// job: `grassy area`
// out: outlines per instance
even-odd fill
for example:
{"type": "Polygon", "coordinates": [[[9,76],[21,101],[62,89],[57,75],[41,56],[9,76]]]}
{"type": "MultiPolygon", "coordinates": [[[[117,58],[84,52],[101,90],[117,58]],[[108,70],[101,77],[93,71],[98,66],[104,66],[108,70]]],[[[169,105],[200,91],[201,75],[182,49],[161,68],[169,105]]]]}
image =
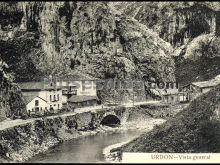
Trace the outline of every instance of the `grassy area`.
{"type": "Polygon", "coordinates": [[[112,151],[119,151],[119,155],[122,151],[133,152],[152,152],[187,153],[187,152],[194,153],[199,152],[203,153],[214,152],[220,152],[220,123],[218,117],[215,113],[220,102],[220,84],[218,87],[192,101],[190,105],[176,115],[176,117],[169,120],[163,124],[159,126],[157,126],[151,131],[142,135],[131,142],[125,145],[120,148],[115,149],[112,151]]]}

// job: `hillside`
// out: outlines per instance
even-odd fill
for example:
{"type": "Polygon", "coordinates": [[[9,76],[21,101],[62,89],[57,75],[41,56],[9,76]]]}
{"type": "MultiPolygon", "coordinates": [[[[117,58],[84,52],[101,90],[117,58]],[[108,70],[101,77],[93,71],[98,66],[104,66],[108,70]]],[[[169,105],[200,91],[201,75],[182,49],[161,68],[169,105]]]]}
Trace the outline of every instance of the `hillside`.
{"type": "Polygon", "coordinates": [[[163,153],[167,152],[172,153],[200,153],[220,152],[220,130],[219,113],[220,91],[220,85],[216,87],[216,88],[192,101],[190,105],[176,115],[175,118],[169,120],[163,124],[154,128],[153,130],[140,136],[129,143],[125,145],[120,148],[114,150],[120,152],[156,152],[163,153]]]}
{"type": "Polygon", "coordinates": [[[213,34],[206,34],[198,36],[194,39],[181,49],[181,50],[178,56],[174,56],[176,67],[176,72],[175,70],[177,80],[180,84],[185,85],[190,83],[191,82],[209,80],[213,78],[220,73],[220,55],[219,57],[220,45],[219,47],[220,38],[217,36],[213,34]]]}
{"type": "MultiPolygon", "coordinates": [[[[128,79],[168,81],[175,81],[175,68],[174,61],[169,55],[172,50],[172,46],[161,38],[146,26],[133,19],[128,18],[116,12],[112,8],[107,2],[57,2],[53,3],[49,2],[0,2],[0,9],[1,26],[0,35],[0,50],[2,59],[8,64],[10,72],[14,74],[16,82],[41,80],[50,75],[64,74],[74,72],[81,72],[97,78],[104,79],[118,78],[119,79],[128,79]],[[9,16],[13,18],[8,21],[9,16]]],[[[102,97],[112,96],[114,91],[103,91],[102,97]]],[[[145,99],[145,91],[141,94],[145,99]]],[[[127,97],[132,97],[129,93],[127,97]]],[[[99,98],[104,100],[106,98],[99,98]]]]}
{"type": "MultiPolygon", "coordinates": [[[[212,3],[206,2],[92,2],[13,2],[0,2],[0,45],[1,59],[9,65],[8,72],[14,76],[14,82],[27,81],[35,81],[40,80],[52,74],[54,76],[67,73],[80,72],[101,79],[135,79],[149,81],[178,81],[180,85],[184,85],[194,81],[199,81],[211,79],[220,73],[219,56],[219,13],[220,7],[219,2],[212,3]]],[[[132,94],[128,91],[116,91],[106,90],[99,91],[99,96],[102,101],[106,101],[109,96],[109,98],[118,96],[121,100],[125,101],[132,98],[132,94]]],[[[150,94],[148,90],[141,93],[143,99],[150,94]]]]}
{"type": "Polygon", "coordinates": [[[175,74],[176,78],[180,85],[185,85],[194,81],[201,81],[211,79],[220,73],[219,62],[220,61],[219,56],[219,24],[220,17],[219,13],[220,9],[220,2],[131,2],[119,2],[117,3],[111,2],[111,6],[122,13],[137,20],[149,28],[158,33],[159,37],[170,43],[174,47],[174,51],[169,55],[174,56],[176,69],[175,74]]]}
{"type": "Polygon", "coordinates": [[[143,66],[142,70],[136,66],[139,61],[135,61],[136,55],[151,56],[154,58],[165,54],[164,63],[170,63],[172,60],[168,55],[172,47],[156,35],[151,33],[147,27],[130,20],[114,12],[108,4],[103,2],[58,2],[54,3],[46,2],[16,2],[11,4],[2,2],[2,12],[8,14],[8,6],[15,11],[10,13],[16,19],[8,21],[9,20],[2,21],[2,34],[9,33],[7,29],[9,25],[13,25],[11,38],[7,38],[2,35],[1,49],[3,60],[11,66],[11,70],[16,72],[16,81],[24,81],[29,76],[23,77],[25,75],[31,75],[31,79],[40,79],[39,75],[43,75],[56,74],[73,70],[77,70],[99,78],[138,78],[142,79],[145,74],[148,74],[144,77],[151,77],[155,79],[174,79],[174,63],[169,64],[173,71],[169,73],[171,75],[162,75],[164,70],[156,70],[151,72],[151,68],[160,67],[159,61],[155,66],[143,66]],[[136,73],[142,74],[143,68],[147,72],[142,76],[136,73]],[[22,65],[30,65],[23,69],[22,65]],[[116,53],[119,48],[121,53],[116,53]],[[36,72],[34,78],[32,72],[36,72]],[[26,15],[27,10],[30,14],[26,15]],[[13,49],[8,51],[9,47],[13,49]],[[14,68],[18,68],[17,72],[14,68]]]}

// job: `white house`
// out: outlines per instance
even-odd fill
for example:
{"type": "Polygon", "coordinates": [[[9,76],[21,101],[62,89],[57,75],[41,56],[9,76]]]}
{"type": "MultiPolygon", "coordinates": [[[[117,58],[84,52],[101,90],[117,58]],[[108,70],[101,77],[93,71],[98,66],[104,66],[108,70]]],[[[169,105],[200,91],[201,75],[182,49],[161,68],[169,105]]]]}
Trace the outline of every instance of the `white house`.
{"type": "Polygon", "coordinates": [[[62,98],[64,106],[66,104],[72,96],[77,96],[73,98],[81,97],[81,101],[84,96],[84,99],[82,100],[87,101],[85,99],[90,97],[85,97],[88,96],[93,96],[93,98],[96,98],[97,94],[96,87],[96,79],[90,76],[80,73],[74,73],[70,74],[64,75],[57,77],[57,81],[56,83],[58,87],[62,88],[62,98]]]}
{"type": "Polygon", "coordinates": [[[61,88],[56,87],[54,84],[45,84],[45,82],[26,82],[24,83],[19,83],[20,89],[21,87],[22,94],[24,97],[26,105],[26,108],[29,113],[29,111],[34,112],[38,112],[50,110],[51,111],[55,111],[55,112],[62,108],[62,92],[61,88]]]}
{"type": "Polygon", "coordinates": [[[183,92],[186,97],[188,102],[192,100],[198,96],[204,93],[207,93],[208,92],[216,86],[220,84],[220,75],[219,75],[217,76],[216,77],[212,79],[207,81],[193,82],[192,83],[182,87],[181,90],[182,94],[183,92]]]}
{"type": "Polygon", "coordinates": [[[28,113],[36,113],[38,112],[43,113],[46,109],[47,111],[47,101],[43,99],[38,96],[33,95],[31,96],[24,96],[25,103],[26,105],[26,109],[28,113]]]}
{"type": "Polygon", "coordinates": [[[177,88],[171,88],[169,89],[151,89],[152,94],[156,95],[154,96],[159,96],[161,98],[161,102],[166,103],[172,103],[170,104],[174,103],[173,104],[180,102],[180,100],[179,93],[177,88]]]}

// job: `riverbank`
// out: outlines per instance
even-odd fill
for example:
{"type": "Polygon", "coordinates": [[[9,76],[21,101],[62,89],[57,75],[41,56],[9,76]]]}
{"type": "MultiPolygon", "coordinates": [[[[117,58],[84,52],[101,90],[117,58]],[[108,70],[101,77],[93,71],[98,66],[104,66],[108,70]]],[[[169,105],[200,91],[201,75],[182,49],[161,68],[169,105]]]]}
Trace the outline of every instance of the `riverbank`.
{"type": "MultiPolygon", "coordinates": [[[[130,129],[152,129],[156,125],[160,124],[166,120],[162,119],[156,119],[148,116],[151,108],[129,107],[130,108],[121,107],[116,107],[110,109],[94,112],[85,112],[77,114],[69,114],[54,116],[27,121],[19,125],[8,126],[7,128],[0,130],[0,162],[25,162],[31,158],[38,153],[42,153],[46,151],[51,147],[55,146],[58,144],[72,139],[76,139],[84,136],[88,136],[106,132],[110,133],[126,131],[130,129]],[[121,116],[121,121],[125,121],[127,122],[122,122],[120,127],[114,128],[109,127],[100,125],[100,121],[107,115],[113,115],[117,114],[121,116]]],[[[167,110],[163,108],[159,108],[158,112],[166,112],[167,110]]],[[[154,108],[151,110],[155,112],[154,108]]]]}
{"type": "MultiPolygon", "coordinates": [[[[140,129],[144,131],[143,133],[145,134],[145,133],[149,132],[154,129],[154,127],[161,125],[171,118],[172,118],[181,111],[189,105],[187,104],[182,104],[178,105],[173,105],[165,107],[163,106],[159,108],[155,107],[157,106],[151,107],[149,108],[149,105],[147,105],[147,109],[145,109],[146,107],[137,111],[132,111],[131,113],[132,115],[128,118],[129,122],[128,122],[123,126],[124,128],[135,129],[140,129]],[[156,117],[157,118],[152,118],[150,121],[148,115],[146,115],[146,112],[149,113],[149,111],[145,111],[149,109],[153,109],[152,113],[151,111],[152,116],[156,117]],[[164,117],[163,119],[158,117],[164,117]]],[[[106,147],[106,148],[103,149],[103,154],[105,158],[106,161],[110,163],[118,163],[120,162],[121,154],[120,152],[114,151],[114,149],[121,148],[119,147],[126,145],[138,137],[136,137],[128,141],[114,144],[106,147]]]]}
{"type": "MultiPolygon", "coordinates": [[[[162,119],[150,119],[149,117],[148,121],[144,120],[134,121],[125,123],[121,128],[121,130],[128,130],[132,129],[143,130],[143,133],[145,133],[151,130],[156,126],[163,124],[166,120],[162,119]]],[[[119,163],[120,161],[120,157],[118,156],[118,152],[113,152],[111,151],[115,148],[118,148],[130,142],[136,138],[139,136],[137,136],[132,139],[129,140],[129,141],[118,143],[108,146],[107,147],[103,149],[103,154],[106,161],[106,162],[111,163],[119,163]]]]}
{"type": "MultiPolygon", "coordinates": [[[[23,144],[19,146],[16,147],[18,147],[14,152],[10,152],[10,148],[6,153],[4,158],[1,158],[0,162],[4,163],[11,162],[9,163],[16,162],[25,162],[37,154],[46,152],[48,149],[66,141],[73,139],[76,139],[87,136],[91,136],[100,133],[108,133],[125,132],[132,129],[143,129],[141,130],[152,128],[153,126],[164,122],[164,120],[162,119],[150,119],[149,117],[149,120],[144,122],[133,122],[135,121],[125,123],[125,124],[115,128],[100,125],[99,127],[94,130],[81,131],[73,130],[66,131],[66,129],[59,129],[56,136],[49,136],[40,142],[40,139],[36,137],[36,133],[34,137],[34,135],[26,136],[27,139],[28,137],[31,139],[28,139],[28,143],[25,142],[25,139],[23,139],[23,144]]],[[[19,129],[15,128],[18,132],[22,130],[21,126],[19,129]]],[[[28,125],[24,125],[22,126],[28,127],[28,125]]],[[[22,140],[18,136],[19,140],[18,141],[22,140]]],[[[5,145],[7,145],[6,142],[5,145]]]]}
{"type": "Polygon", "coordinates": [[[186,107],[173,118],[162,124],[151,131],[142,135],[128,143],[125,144],[119,147],[113,148],[110,151],[114,157],[119,157],[115,160],[122,159],[122,154],[123,152],[162,153],[219,153],[220,151],[220,115],[219,101],[220,103],[220,85],[215,88],[204,94],[197,97],[186,107]]]}

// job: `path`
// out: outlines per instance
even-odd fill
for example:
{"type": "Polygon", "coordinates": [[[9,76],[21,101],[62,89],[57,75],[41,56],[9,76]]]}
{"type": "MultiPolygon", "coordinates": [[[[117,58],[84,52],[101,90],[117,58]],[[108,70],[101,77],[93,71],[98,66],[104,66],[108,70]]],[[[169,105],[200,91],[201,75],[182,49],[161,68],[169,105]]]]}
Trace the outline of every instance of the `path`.
{"type": "MultiPolygon", "coordinates": [[[[33,118],[25,120],[19,119],[14,119],[16,120],[9,119],[9,118],[1,122],[0,123],[0,131],[9,128],[14,127],[20,125],[22,125],[33,122],[36,120],[41,120],[42,118],[42,117],[40,118],[33,118]]],[[[62,117],[74,115],[78,113],[81,113],[91,111],[95,111],[100,110],[104,108],[118,107],[116,106],[109,106],[97,105],[99,106],[94,106],[79,108],[77,108],[73,111],[75,112],[69,112],[62,114],[61,114],[50,116],[44,117],[47,118],[53,118],[62,116],[62,117]]],[[[144,102],[136,102],[135,101],[134,106],[140,105],[151,104],[157,104],[161,102],[157,101],[146,101],[144,102]]],[[[133,103],[128,103],[120,105],[121,106],[129,107],[133,107],[133,103]]]]}

